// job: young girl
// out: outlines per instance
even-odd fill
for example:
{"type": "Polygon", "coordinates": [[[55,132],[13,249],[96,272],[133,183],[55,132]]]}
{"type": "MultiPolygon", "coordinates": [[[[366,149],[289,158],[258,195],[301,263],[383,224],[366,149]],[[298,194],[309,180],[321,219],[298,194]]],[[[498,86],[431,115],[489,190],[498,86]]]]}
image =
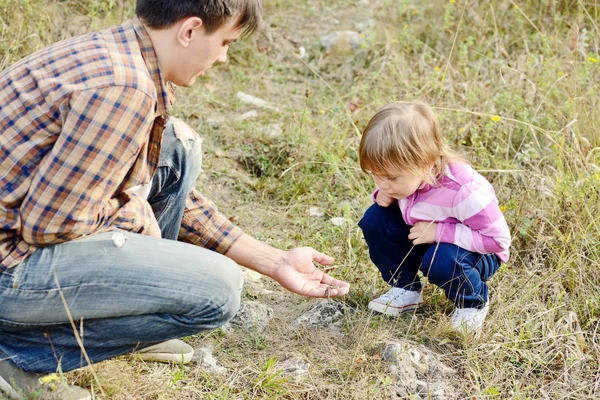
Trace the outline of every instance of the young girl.
{"type": "Polygon", "coordinates": [[[509,257],[510,233],[491,184],[445,144],[440,132],[438,120],[428,105],[422,102],[403,103],[395,102],[380,108],[364,130],[359,150],[360,164],[362,170],[372,175],[378,188],[373,195],[374,204],[368,209],[359,224],[369,248],[370,258],[380,271],[383,278],[392,288],[386,293],[369,303],[369,309],[394,316],[420,306],[423,299],[420,282],[417,276],[419,270],[434,284],[442,288],[456,307],[451,319],[453,329],[480,333],[489,307],[487,281],[509,257]]]}

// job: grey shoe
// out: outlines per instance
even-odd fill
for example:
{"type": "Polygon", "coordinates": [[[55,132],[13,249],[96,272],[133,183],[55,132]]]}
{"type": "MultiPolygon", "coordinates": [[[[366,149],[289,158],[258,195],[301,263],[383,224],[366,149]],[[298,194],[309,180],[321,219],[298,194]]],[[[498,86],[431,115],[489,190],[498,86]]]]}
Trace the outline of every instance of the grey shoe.
{"type": "Polygon", "coordinates": [[[91,394],[85,389],[75,386],[68,385],[63,379],[56,374],[38,374],[25,372],[6,361],[0,361],[0,393],[3,392],[11,399],[23,399],[28,398],[32,395],[36,398],[47,400],[88,400],[92,398],[91,394]]]}
{"type": "Polygon", "coordinates": [[[187,364],[191,361],[194,353],[194,351],[192,347],[180,340],[174,339],[151,346],[137,351],[136,354],[141,360],[149,361],[170,362],[187,364]]]}

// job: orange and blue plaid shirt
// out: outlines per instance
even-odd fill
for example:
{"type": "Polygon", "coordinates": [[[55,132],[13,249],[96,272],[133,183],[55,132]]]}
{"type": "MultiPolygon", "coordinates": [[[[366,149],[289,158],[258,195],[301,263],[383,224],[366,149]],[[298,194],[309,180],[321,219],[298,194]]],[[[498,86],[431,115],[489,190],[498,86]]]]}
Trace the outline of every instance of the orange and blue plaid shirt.
{"type": "MultiPolygon", "coordinates": [[[[105,30],[56,43],[21,60],[0,73],[0,271],[16,266],[37,248],[73,240],[98,233],[119,229],[142,234],[149,230],[152,210],[146,199],[132,188],[149,183],[159,161],[162,135],[175,95],[171,85],[163,81],[150,37],[138,19],[105,30]]],[[[224,254],[241,234],[241,230],[218,211],[212,202],[193,189],[188,196],[180,233],[181,240],[220,252],[224,254]]]]}

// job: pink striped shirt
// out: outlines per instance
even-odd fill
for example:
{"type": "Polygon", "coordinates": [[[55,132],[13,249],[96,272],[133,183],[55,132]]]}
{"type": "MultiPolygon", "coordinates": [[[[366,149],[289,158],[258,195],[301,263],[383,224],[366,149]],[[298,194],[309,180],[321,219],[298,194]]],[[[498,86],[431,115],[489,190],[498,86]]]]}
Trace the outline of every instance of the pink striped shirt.
{"type": "Polygon", "coordinates": [[[439,186],[432,186],[424,182],[416,192],[406,198],[398,201],[405,223],[412,226],[419,221],[433,221],[438,223],[435,242],[451,243],[470,251],[485,254],[495,253],[501,261],[506,262],[509,258],[509,248],[511,241],[509,228],[501,211],[493,188],[490,183],[470,166],[464,163],[454,163],[449,166],[446,173],[439,182],[439,186]]]}

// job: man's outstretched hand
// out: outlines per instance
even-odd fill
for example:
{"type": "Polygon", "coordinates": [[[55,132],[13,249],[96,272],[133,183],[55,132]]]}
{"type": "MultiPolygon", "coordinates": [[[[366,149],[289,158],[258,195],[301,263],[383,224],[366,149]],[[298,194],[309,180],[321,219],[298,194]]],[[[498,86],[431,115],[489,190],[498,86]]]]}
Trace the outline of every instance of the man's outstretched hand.
{"type": "Polygon", "coordinates": [[[335,279],[322,271],[313,263],[316,262],[322,265],[329,265],[333,263],[334,259],[309,247],[301,247],[292,249],[283,253],[282,261],[270,277],[274,279],[287,289],[295,293],[312,297],[333,297],[346,295],[349,291],[350,286],[349,283],[335,279]]]}

